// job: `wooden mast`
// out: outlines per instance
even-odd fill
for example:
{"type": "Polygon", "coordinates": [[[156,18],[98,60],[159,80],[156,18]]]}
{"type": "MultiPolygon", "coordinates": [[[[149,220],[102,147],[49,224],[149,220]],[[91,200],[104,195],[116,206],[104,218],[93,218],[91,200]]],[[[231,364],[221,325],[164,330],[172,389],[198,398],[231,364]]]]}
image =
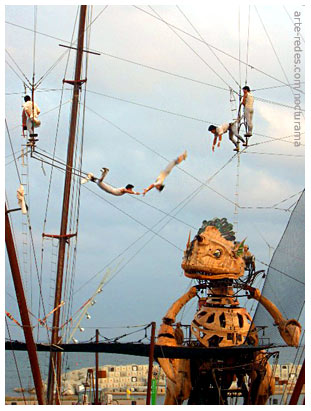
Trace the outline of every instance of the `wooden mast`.
{"type": "Polygon", "coordinates": [[[37,354],[36,347],[33,336],[31,323],[30,320],[25,296],[20,272],[15,249],[7,208],[5,204],[5,238],[8,256],[12,273],[13,280],[18,304],[27,348],[32,373],[37,397],[39,405],[45,405],[41,374],[37,354]]]}
{"type": "MultiPolygon", "coordinates": [[[[81,77],[82,60],[86,14],[87,5],[80,6],[80,14],[78,40],[74,81],[70,81],[69,84],[73,84],[73,93],[71,118],[67,154],[66,172],[63,199],[63,203],[59,241],[59,246],[57,272],[55,294],[54,307],[58,307],[61,301],[62,293],[63,274],[65,258],[68,216],[70,200],[72,173],[73,160],[77,121],[77,117],[79,102],[79,96],[82,82],[81,77]]],[[[47,392],[47,399],[49,404],[53,404],[54,381],[55,369],[57,363],[57,393],[60,393],[61,373],[61,357],[54,352],[50,352],[50,357],[47,392]]],[[[52,344],[60,344],[59,332],[60,308],[54,312],[53,318],[52,339],[52,344]]],[[[59,405],[59,397],[57,394],[57,402],[59,405]]]]}

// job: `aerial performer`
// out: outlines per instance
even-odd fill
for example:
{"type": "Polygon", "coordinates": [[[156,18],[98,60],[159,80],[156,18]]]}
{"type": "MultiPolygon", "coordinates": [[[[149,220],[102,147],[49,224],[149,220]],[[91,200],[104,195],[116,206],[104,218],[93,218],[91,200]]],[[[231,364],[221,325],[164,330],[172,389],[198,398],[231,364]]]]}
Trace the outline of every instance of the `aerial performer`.
{"type": "Polygon", "coordinates": [[[134,186],[131,184],[129,184],[124,187],[116,188],[108,184],[103,181],[107,174],[108,174],[109,170],[108,168],[102,168],[101,170],[102,174],[100,178],[99,179],[95,177],[92,173],[87,174],[87,177],[82,179],[81,184],[87,183],[89,181],[96,182],[99,187],[103,190],[108,193],[116,196],[120,196],[125,194],[129,194],[140,195],[140,193],[138,192],[133,191],[134,186]]]}
{"type": "Polygon", "coordinates": [[[212,150],[214,153],[216,143],[217,143],[217,147],[220,147],[220,144],[222,140],[222,135],[227,132],[229,131],[229,138],[235,146],[234,152],[235,151],[239,152],[239,140],[245,143],[244,139],[239,135],[238,130],[239,118],[235,121],[230,123],[225,123],[218,127],[211,125],[209,126],[208,131],[210,131],[215,136],[213,141],[212,150]],[[237,138],[236,140],[234,137],[235,135],[237,138]],[[218,144],[217,142],[218,139],[218,144]]]}
{"type": "Polygon", "coordinates": [[[185,152],[169,163],[165,169],[161,171],[155,182],[151,184],[148,188],[144,189],[143,194],[144,195],[149,191],[155,187],[157,190],[161,191],[165,188],[164,187],[163,183],[165,179],[169,174],[173,168],[174,167],[179,164],[187,158],[187,152],[185,149],[185,152]]]}
{"type": "Polygon", "coordinates": [[[246,143],[242,145],[248,146],[248,138],[252,136],[253,126],[253,122],[252,122],[254,110],[253,107],[254,102],[254,98],[248,86],[244,86],[243,89],[243,95],[242,102],[241,102],[244,107],[245,124],[246,128],[246,134],[244,135],[246,138],[246,143]]]}
{"type": "Polygon", "coordinates": [[[25,138],[24,132],[27,130],[30,138],[34,138],[38,135],[34,133],[34,128],[38,128],[41,124],[41,122],[38,118],[39,113],[40,115],[40,110],[37,104],[31,101],[31,100],[30,96],[26,95],[24,98],[25,103],[23,104],[22,119],[23,135],[25,138]]]}

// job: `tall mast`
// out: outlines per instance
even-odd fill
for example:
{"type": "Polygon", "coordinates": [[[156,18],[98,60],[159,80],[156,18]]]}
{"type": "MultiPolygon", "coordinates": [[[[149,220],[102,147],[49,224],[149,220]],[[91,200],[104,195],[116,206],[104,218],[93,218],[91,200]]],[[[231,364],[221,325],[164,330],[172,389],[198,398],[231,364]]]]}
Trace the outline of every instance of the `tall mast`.
{"type": "MultiPolygon", "coordinates": [[[[79,96],[82,82],[81,77],[82,60],[86,14],[87,5],[80,6],[80,15],[78,40],[74,81],[67,82],[73,85],[73,93],[71,118],[67,154],[66,172],[64,188],[62,213],[59,240],[59,247],[55,295],[54,304],[54,308],[58,307],[61,302],[65,256],[67,237],[67,228],[70,199],[73,159],[76,133],[77,117],[79,102],[79,96]]],[[[55,352],[51,352],[50,357],[48,381],[47,394],[47,399],[49,404],[53,404],[54,379],[56,364],[58,364],[57,371],[57,392],[60,393],[61,371],[61,364],[60,357],[55,352]]],[[[54,312],[53,319],[53,323],[51,343],[56,344],[60,343],[59,336],[59,331],[60,309],[58,309],[54,312]]],[[[59,404],[59,398],[57,394],[57,401],[59,404]]]]}
{"type": "Polygon", "coordinates": [[[36,392],[38,403],[40,405],[45,405],[41,375],[37,354],[36,347],[34,340],[25,296],[20,272],[15,249],[7,208],[5,204],[5,238],[8,256],[11,268],[13,280],[23,328],[28,354],[36,392]]]}

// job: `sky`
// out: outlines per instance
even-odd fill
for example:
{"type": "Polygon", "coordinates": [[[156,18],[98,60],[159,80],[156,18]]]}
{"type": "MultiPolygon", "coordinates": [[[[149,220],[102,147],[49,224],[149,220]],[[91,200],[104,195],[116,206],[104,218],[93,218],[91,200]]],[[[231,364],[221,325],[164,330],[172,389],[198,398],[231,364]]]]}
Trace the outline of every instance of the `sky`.
{"type": "MultiPolygon", "coordinates": [[[[245,5],[239,7],[235,4],[205,6],[181,4],[177,6],[93,6],[88,48],[101,54],[88,54],[87,71],[85,59],[83,66],[87,81],[85,103],[81,102],[80,125],[85,106],[83,157],[82,170],[99,176],[101,167],[109,168],[107,182],[118,187],[131,183],[140,192],[154,181],[161,170],[186,149],[189,158],[170,174],[161,193],[153,189],[144,197],[127,196],[115,197],[105,193],[91,182],[81,187],[78,246],[73,292],[72,312],[76,312],[96,290],[108,266],[112,271],[112,278],[96,298],[96,304],[89,309],[90,319],[80,321],[85,332],[76,334],[77,339],[84,342],[95,334],[96,327],[108,336],[124,333],[124,329],[108,328],[157,322],[158,327],[168,307],[190,287],[190,280],[183,276],[181,261],[190,230],[193,238],[204,219],[225,217],[231,222],[238,220],[237,239],[247,238],[247,243],[257,260],[257,269],[266,269],[273,251],[280,239],[290,216],[284,209],[294,205],[304,187],[304,133],[299,147],[294,146],[293,131],[294,98],[292,89],[284,84],[293,83],[294,68],[293,31],[293,15],[295,10],[303,11],[303,7],[288,5],[245,5]],[[210,124],[221,124],[232,120],[229,86],[236,91],[247,82],[254,92],[255,104],[253,145],[240,155],[240,166],[236,156],[222,169],[234,154],[232,145],[225,134],[221,147],[211,153],[212,138],[207,129],[210,124]],[[194,193],[198,193],[187,204],[183,201],[194,193]],[[174,32],[162,19],[179,29],[174,32]],[[206,186],[201,184],[217,173],[206,186]],[[234,202],[240,205],[236,216],[234,202]],[[167,215],[177,213],[175,219],[167,215]],[[198,41],[199,35],[207,42],[198,41]],[[288,136],[286,140],[276,140],[288,136]]],[[[36,81],[44,77],[34,96],[41,110],[38,149],[48,155],[53,153],[57,127],[56,157],[66,160],[70,112],[71,86],[65,85],[60,113],[62,79],[73,79],[75,54],[71,51],[66,73],[68,49],[58,46],[70,44],[77,13],[77,6],[30,6],[5,6],[5,46],[6,50],[5,83],[5,115],[10,137],[5,133],[6,195],[10,208],[17,207],[16,193],[19,183],[10,145],[19,157],[22,144],[20,121],[24,93],[23,76],[36,81]],[[53,66],[66,51],[64,57],[53,66]],[[34,40],[34,26],[37,32],[34,40]]],[[[42,290],[47,312],[51,310],[57,248],[57,240],[42,240],[42,232],[55,234],[59,233],[64,173],[55,168],[49,191],[50,166],[28,157],[28,173],[21,177],[27,181],[29,214],[37,260],[30,258],[31,238],[23,234],[25,219],[17,212],[11,216],[28,303],[35,316],[38,311],[38,286],[36,264],[42,268],[42,290]],[[46,226],[44,222],[48,192],[50,192],[46,226]]],[[[5,307],[15,318],[19,319],[10,269],[6,260],[5,307]]],[[[191,321],[196,307],[190,304],[180,319],[184,323],[191,321]]],[[[22,338],[19,327],[10,326],[12,338],[22,338]]],[[[20,173],[26,169],[17,159],[20,173]]],[[[46,339],[46,333],[41,328],[40,339],[46,339]]]]}

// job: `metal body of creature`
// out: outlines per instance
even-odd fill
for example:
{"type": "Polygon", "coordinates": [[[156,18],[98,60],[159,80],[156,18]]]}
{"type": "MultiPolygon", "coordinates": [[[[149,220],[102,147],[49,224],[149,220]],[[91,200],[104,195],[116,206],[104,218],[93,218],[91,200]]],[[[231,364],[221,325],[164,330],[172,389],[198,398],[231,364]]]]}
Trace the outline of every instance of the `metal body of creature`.
{"type": "Polygon", "coordinates": [[[274,391],[274,380],[268,359],[269,355],[263,350],[246,350],[249,346],[256,347],[258,343],[257,331],[247,310],[239,305],[239,301],[234,294],[234,285],[238,284],[250,292],[247,298],[254,298],[265,307],[273,318],[284,341],[291,346],[297,346],[300,338],[301,327],[297,320],[285,320],[280,312],[273,303],[261,295],[260,291],[245,282],[238,282],[247,268],[253,274],[255,270],[255,261],[247,246],[242,243],[232,242],[235,238],[231,225],[224,219],[215,219],[208,222],[204,221],[203,225],[191,243],[189,238],[182,263],[185,276],[199,281],[199,285],[193,287],[170,307],[165,316],[159,330],[157,345],[178,346],[182,345],[183,337],[179,324],[174,328],[176,317],[184,305],[198,294],[198,290],[206,290],[205,296],[199,298],[198,309],[191,324],[191,333],[196,339],[196,346],[219,349],[219,358],[212,357],[208,360],[188,359],[171,359],[163,358],[158,360],[167,377],[166,405],[181,404],[188,398],[188,404],[227,404],[227,396],[232,382],[236,381],[236,390],[244,399],[244,404],[265,404],[274,391]],[[238,346],[247,347],[238,354],[229,349],[238,346]]]}

